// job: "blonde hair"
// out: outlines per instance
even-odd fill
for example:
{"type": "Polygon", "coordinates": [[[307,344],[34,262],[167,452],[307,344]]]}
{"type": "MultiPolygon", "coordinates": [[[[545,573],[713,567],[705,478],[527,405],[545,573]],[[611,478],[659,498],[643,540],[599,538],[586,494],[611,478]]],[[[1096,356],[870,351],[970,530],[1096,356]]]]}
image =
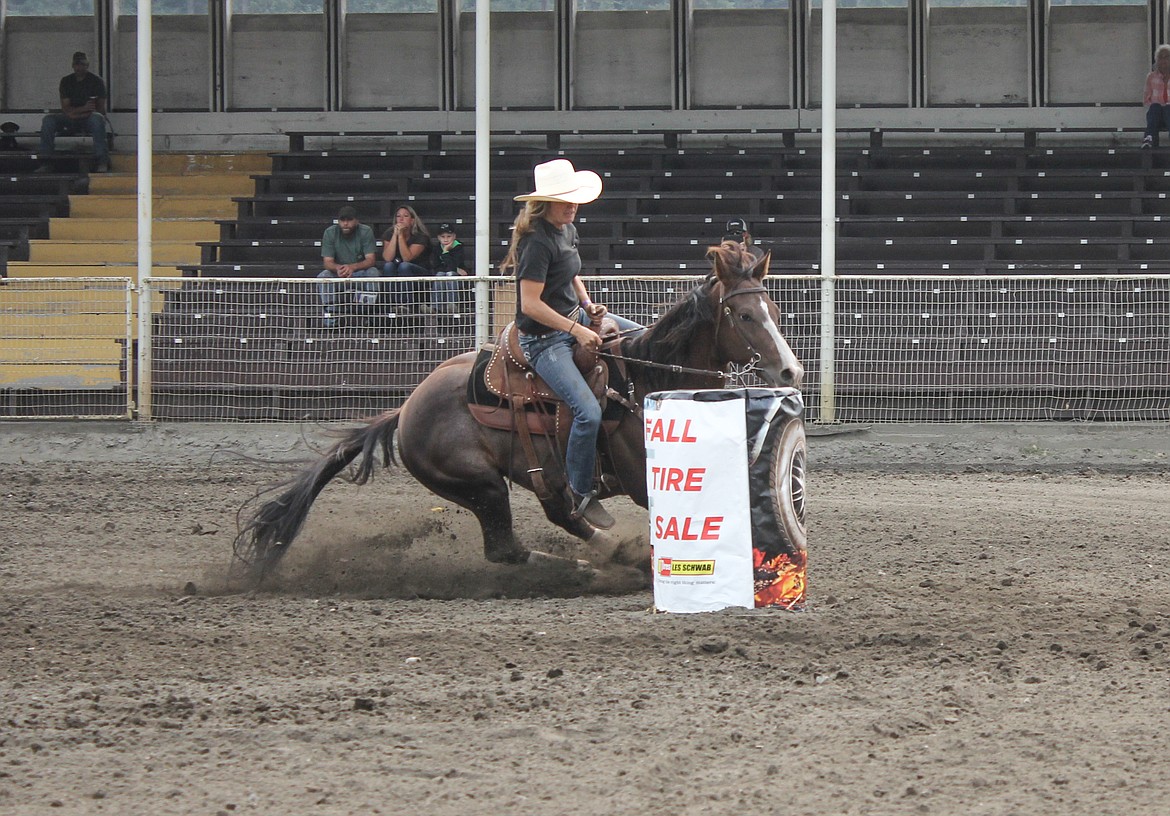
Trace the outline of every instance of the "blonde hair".
{"type": "Polygon", "coordinates": [[[425,224],[412,207],[407,205],[398,205],[394,210],[395,218],[399,210],[406,210],[412,218],[412,236],[421,236],[429,241],[431,237],[429,232],[425,224]]]}
{"type": "Polygon", "coordinates": [[[1164,53],[1170,54],[1170,44],[1161,44],[1155,49],[1154,58],[1156,62],[1159,57],[1164,53]]]}
{"type": "Polygon", "coordinates": [[[529,200],[515,218],[512,230],[512,237],[507,254],[500,266],[500,271],[504,273],[517,265],[517,247],[520,239],[534,231],[533,222],[544,217],[548,210],[550,202],[542,200],[529,200]]]}

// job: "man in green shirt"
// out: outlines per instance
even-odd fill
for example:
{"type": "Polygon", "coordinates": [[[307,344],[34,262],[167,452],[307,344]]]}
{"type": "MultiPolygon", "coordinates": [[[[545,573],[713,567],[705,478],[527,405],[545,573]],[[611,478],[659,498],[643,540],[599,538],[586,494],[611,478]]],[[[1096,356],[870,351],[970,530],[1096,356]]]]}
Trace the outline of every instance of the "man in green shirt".
{"type": "MultiPolygon", "coordinates": [[[[325,269],[318,275],[318,279],[335,279],[370,278],[379,276],[375,258],[375,238],[371,228],[359,222],[356,208],[347,204],[338,211],[336,223],[325,229],[321,243],[321,252],[325,269]]],[[[318,287],[324,309],[323,322],[328,329],[338,325],[335,310],[339,288],[356,302],[373,304],[377,295],[377,284],[365,282],[358,287],[340,287],[339,284],[321,282],[318,287]]]]}

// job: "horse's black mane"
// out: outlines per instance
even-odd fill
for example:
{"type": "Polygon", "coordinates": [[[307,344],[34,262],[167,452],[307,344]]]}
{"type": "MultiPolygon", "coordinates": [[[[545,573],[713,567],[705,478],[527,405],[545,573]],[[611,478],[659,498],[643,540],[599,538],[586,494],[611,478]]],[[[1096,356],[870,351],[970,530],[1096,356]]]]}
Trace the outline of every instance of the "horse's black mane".
{"type": "MultiPolygon", "coordinates": [[[[714,276],[709,276],[694,287],[641,335],[625,340],[623,347],[623,355],[628,358],[647,360],[660,364],[686,366],[691,364],[691,342],[698,327],[712,324],[715,317],[709,295],[717,280],[714,276]]],[[[667,370],[651,367],[638,367],[637,376],[649,391],[668,389],[679,376],[667,370]]]]}

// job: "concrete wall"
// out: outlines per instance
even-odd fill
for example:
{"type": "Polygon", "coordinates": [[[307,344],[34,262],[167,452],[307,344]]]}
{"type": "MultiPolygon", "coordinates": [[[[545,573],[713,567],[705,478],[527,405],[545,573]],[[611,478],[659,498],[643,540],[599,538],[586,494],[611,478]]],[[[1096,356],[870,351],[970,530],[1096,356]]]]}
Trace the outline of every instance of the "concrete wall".
{"type": "MultiPolygon", "coordinates": [[[[759,10],[699,10],[692,14],[687,103],[692,109],[759,108],[782,110],[792,107],[792,71],[808,91],[808,107],[816,109],[820,99],[820,13],[811,14],[805,53],[791,54],[791,17],[787,9],[759,10]]],[[[928,16],[925,74],[928,106],[1026,105],[1031,84],[1027,9],[1014,7],[933,8],[928,16]]],[[[673,18],[668,11],[591,12],[577,14],[571,46],[572,106],[580,110],[670,110],[674,104],[673,18]]],[[[1052,6],[1046,47],[1049,106],[1139,105],[1142,80],[1151,62],[1146,6],[1052,6]]],[[[443,107],[440,14],[348,14],[341,49],[341,107],[353,110],[440,111],[443,107]]],[[[326,36],[324,15],[234,15],[228,32],[225,81],[229,111],[324,110],[326,94],[326,36]]],[[[838,97],[842,107],[906,107],[910,100],[910,51],[907,8],[838,9],[838,97]]],[[[38,111],[57,108],[56,86],[75,50],[86,50],[96,63],[98,48],[93,17],[41,17],[6,17],[0,61],[3,71],[1,110],[38,111]]],[[[494,13],[492,105],[513,110],[553,110],[557,105],[557,35],[553,12],[494,13]]],[[[204,111],[211,106],[212,58],[208,15],[154,16],[154,108],[204,111]]],[[[136,108],[135,17],[116,19],[110,42],[112,108],[118,112],[136,108]]],[[[455,110],[473,108],[475,80],[474,13],[457,16],[455,110]]],[[[1140,123],[1140,110],[1125,116],[1140,123]]]]}
{"type": "MultiPolygon", "coordinates": [[[[860,9],[839,9],[837,13],[837,92],[839,105],[907,105],[909,101],[909,32],[907,11],[903,8],[864,8],[860,9]]],[[[821,14],[813,15],[809,36],[809,98],[814,105],[821,100],[821,14]]]]}
{"type": "MultiPolygon", "coordinates": [[[[233,17],[229,69],[230,107],[234,109],[270,109],[323,108],[325,83],[324,76],[326,57],[324,18],[313,15],[238,15],[233,17]]],[[[378,55],[370,54],[371,61],[378,55]]]]}
{"type": "MultiPolygon", "coordinates": [[[[509,111],[492,114],[493,141],[502,144],[544,145],[544,133],[563,133],[563,147],[645,144],[662,145],[662,129],[680,133],[681,146],[760,144],[780,144],[779,128],[795,130],[797,145],[814,147],[820,144],[821,112],[817,109],[747,109],[741,110],[509,111]],[[590,135],[591,130],[624,133],[619,137],[590,135]]],[[[844,108],[836,114],[843,143],[867,144],[869,136],[848,129],[871,128],[886,130],[886,143],[978,143],[990,146],[1022,145],[1021,128],[1041,128],[1040,144],[1134,145],[1140,137],[1141,105],[1122,106],[1032,107],[844,108]],[[978,132],[931,133],[937,129],[975,128],[978,132]],[[903,137],[895,130],[913,127],[920,132],[903,137]],[[1088,133],[1068,133],[1069,129],[1091,129],[1088,133]],[[1120,128],[1136,128],[1139,133],[1121,132],[1120,128]]],[[[474,111],[257,111],[218,113],[190,112],[156,113],[153,118],[154,148],[161,151],[283,151],[290,146],[286,131],[316,131],[440,133],[463,132],[462,136],[444,138],[443,146],[469,148],[473,145],[474,111]]],[[[399,149],[426,149],[426,136],[390,136],[373,139],[351,136],[312,136],[308,146],[313,149],[360,146],[399,149]]],[[[111,115],[122,150],[132,150],[137,125],[135,112],[117,112],[111,115]]],[[[26,133],[36,133],[41,119],[41,112],[4,113],[26,133]]]]}
{"type": "Polygon", "coordinates": [[[1051,9],[1049,21],[1049,100],[1051,104],[1109,104],[1141,102],[1145,76],[1151,69],[1153,56],[1148,47],[1145,6],[1058,6],[1051,9]]]}
{"type": "MultiPolygon", "coordinates": [[[[491,67],[491,98],[493,106],[513,108],[537,108],[550,109],[555,106],[556,73],[551,66],[556,66],[556,44],[555,17],[552,12],[527,12],[523,13],[496,13],[491,16],[493,25],[491,48],[495,57],[491,67]],[[501,55],[520,55],[513,59],[504,59],[501,55]]],[[[457,105],[463,109],[472,109],[475,103],[475,13],[462,13],[459,18],[459,57],[457,105]]]]}
{"type": "MultiPolygon", "coordinates": [[[[152,78],[154,107],[172,110],[208,110],[210,102],[211,51],[208,15],[154,16],[152,23],[152,49],[154,57],[154,69],[152,78]]],[[[113,109],[132,110],[137,108],[137,17],[122,16],[117,19],[114,41],[114,70],[111,84],[113,109]]]]}
{"type": "Polygon", "coordinates": [[[574,106],[580,108],[671,107],[673,82],[671,16],[667,11],[624,11],[620,12],[582,12],[578,14],[574,47],[573,86],[574,106]]]}
{"type": "Polygon", "coordinates": [[[344,64],[343,95],[345,108],[393,108],[438,109],[441,104],[441,43],[438,14],[351,14],[346,17],[345,39],[342,50],[344,64]]]}
{"type": "Polygon", "coordinates": [[[692,105],[700,107],[788,107],[792,102],[790,90],[791,60],[789,14],[787,9],[771,10],[741,10],[695,11],[694,16],[694,35],[692,41],[691,80],[692,105]]]}
{"type": "Polygon", "coordinates": [[[930,10],[927,35],[928,49],[927,79],[928,105],[973,104],[1027,104],[1029,99],[1029,58],[1028,13],[1026,8],[1004,7],[944,8],[930,10]]]}
{"type": "Polygon", "coordinates": [[[73,17],[49,18],[9,17],[6,21],[2,56],[4,63],[4,108],[9,109],[58,110],[60,106],[58,84],[61,78],[72,71],[71,56],[77,50],[86,51],[93,62],[96,54],[95,24],[93,18],[73,17]]]}

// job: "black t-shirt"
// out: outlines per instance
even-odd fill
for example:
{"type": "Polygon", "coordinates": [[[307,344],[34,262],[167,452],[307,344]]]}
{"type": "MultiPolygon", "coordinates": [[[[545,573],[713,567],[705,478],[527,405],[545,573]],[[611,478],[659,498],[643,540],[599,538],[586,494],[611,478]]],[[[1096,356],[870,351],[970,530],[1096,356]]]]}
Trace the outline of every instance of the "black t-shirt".
{"type": "Polygon", "coordinates": [[[87,73],[79,79],[72,73],[62,78],[59,85],[59,97],[68,99],[72,106],[77,107],[84,106],[90,97],[101,99],[107,98],[107,92],[104,80],[92,73],[87,73]]]}
{"type": "MultiPolygon", "coordinates": [[[[425,248],[414,260],[409,262],[429,271],[431,267],[431,245],[429,239],[418,233],[411,233],[407,239],[407,245],[420,245],[425,248]]],[[[382,239],[385,244],[395,242],[393,227],[384,232],[382,239]]],[[[399,262],[403,261],[400,250],[396,246],[394,261],[399,262]]]]}
{"type": "MultiPolygon", "coordinates": [[[[580,305],[573,283],[581,268],[577,230],[571,222],[560,231],[542,217],[533,222],[534,230],[521,239],[517,247],[516,278],[544,282],[541,299],[558,313],[567,317],[580,305]]],[[[527,334],[541,335],[554,330],[523,314],[520,290],[518,285],[516,323],[519,330],[527,334]]]]}

